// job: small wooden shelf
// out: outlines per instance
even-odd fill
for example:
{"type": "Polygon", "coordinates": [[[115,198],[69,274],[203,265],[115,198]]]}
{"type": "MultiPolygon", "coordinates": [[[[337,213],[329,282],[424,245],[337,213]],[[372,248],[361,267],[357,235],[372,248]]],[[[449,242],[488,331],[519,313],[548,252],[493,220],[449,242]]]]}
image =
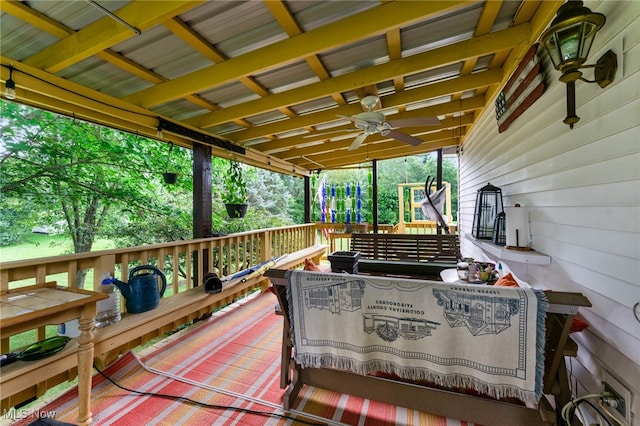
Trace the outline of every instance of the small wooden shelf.
{"type": "Polygon", "coordinates": [[[506,249],[505,247],[496,245],[489,241],[479,240],[475,238],[470,234],[466,232],[465,238],[486,252],[504,261],[510,261],[528,264],[547,265],[551,264],[551,257],[547,255],[534,251],[523,251],[506,249]]]}

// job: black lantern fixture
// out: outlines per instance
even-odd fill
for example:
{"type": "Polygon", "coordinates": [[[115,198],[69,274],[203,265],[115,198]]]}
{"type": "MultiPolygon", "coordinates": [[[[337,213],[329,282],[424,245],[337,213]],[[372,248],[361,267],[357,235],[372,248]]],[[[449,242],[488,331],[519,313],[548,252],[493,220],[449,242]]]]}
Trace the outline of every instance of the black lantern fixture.
{"type": "Polygon", "coordinates": [[[575,111],[575,81],[580,80],[590,83],[597,83],[603,88],[613,82],[617,68],[617,56],[610,49],[594,65],[583,65],[587,58],[596,33],[604,24],[606,20],[605,15],[598,13],[594,13],[588,8],[583,6],[583,2],[579,0],[570,0],[559,8],[556,17],[552,22],[550,27],[542,34],[540,39],[556,69],[563,73],[559,80],[567,85],[567,117],[562,121],[572,127],[580,120],[575,111]],[[582,77],[581,68],[594,68],[594,80],[588,80],[582,77]]]}
{"type": "Polygon", "coordinates": [[[499,214],[504,212],[501,189],[488,183],[487,185],[478,190],[477,194],[472,234],[476,239],[483,239],[492,240],[495,221],[499,214]]]}
{"type": "Polygon", "coordinates": [[[5,98],[11,100],[17,99],[16,98],[16,93],[15,91],[16,87],[15,82],[12,77],[13,77],[13,70],[14,70],[13,66],[9,66],[9,78],[6,80],[5,85],[5,98]]]}
{"type": "Polygon", "coordinates": [[[492,238],[492,242],[497,245],[504,246],[506,243],[506,216],[505,212],[498,213],[494,222],[494,225],[492,238]]]}

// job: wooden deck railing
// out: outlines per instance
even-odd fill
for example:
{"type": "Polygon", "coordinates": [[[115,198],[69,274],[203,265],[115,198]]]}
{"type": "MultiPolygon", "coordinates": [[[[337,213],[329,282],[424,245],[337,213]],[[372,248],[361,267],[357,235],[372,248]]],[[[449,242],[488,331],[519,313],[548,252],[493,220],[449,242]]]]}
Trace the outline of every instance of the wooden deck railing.
{"type": "MultiPolygon", "coordinates": [[[[307,224],[239,233],[228,236],[172,242],[159,244],[50,257],[0,263],[0,290],[6,290],[33,284],[54,281],[63,286],[75,286],[79,272],[86,272],[84,289],[97,289],[100,284],[100,277],[105,271],[126,282],[131,268],[144,264],[152,264],[162,271],[167,279],[167,290],[163,297],[168,298],[199,285],[197,281],[207,272],[217,268],[219,275],[227,276],[259,263],[314,245],[316,241],[316,232],[314,224],[307,224]]],[[[10,351],[9,338],[2,337],[0,344],[0,352],[4,353],[10,351]]],[[[36,341],[45,338],[45,328],[36,331],[36,341]]]]}
{"type": "MultiPolygon", "coordinates": [[[[136,266],[150,264],[161,270],[167,278],[167,288],[158,309],[140,314],[125,314],[119,323],[95,331],[95,345],[94,362],[98,365],[107,365],[125,351],[148,341],[191,321],[204,317],[212,311],[255,290],[265,290],[269,280],[259,276],[225,288],[222,293],[208,294],[198,288],[205,273],[217,269],[220,276],[226,277],[252,266],[288,254],[278,263],[289,268],[300,266],[308,256],[316,261],[326,253],[327,246],[338,241],[334,236],[344,233],[344,224],[306,224],[245,232],[222,237],[207,238],[51,257],[0,263],[0,290],[4,291],[30,285],[54,281],[59,285],[75,287],[82,281],[84,289],[99,289],[101,275],[106,272],[123,281],[128,282],[129,271],[136,266]]],[[[49,358],[27,365],[16,363],[2,373],[3,389],[14,389],[3,396],[0,406],[2,410],[41,395],[48,388],[73,378],[76,370],[75,345],[49,358]]],[[[0,336],[0,354],[16,349],[17,344],[7,336],[0,336]]],[[[29,335],[29,342],[47,338],[47,328],[34,326],[29,335]]],[[[378,232],[393,233],[393,226],[381,225],[378,232]]]]}
{"type": "MultiPolygon", "coordinates": [[[[329,248],[328,253],[336,251],[350,251],[350,246],[351,232],[346,228],[344,223],[315,223],[317,240],[323,244],[327,244],[329,248]]],[[[378,233],[389,234],[436,234],[438,231],[436,221],[422,221],[420,222],[405,223],[396,225],[384,224],[378,224],[378,233]]],[[[457,234],[457,225],[451,224],[448,228],[452,234],[457,234]]],[[[374,230],[370,225],[366,231],[371,234],[374,230]]],[[[356,232],[358,226],[353,224],[353,231],[356,232]]]]}
{"type": "MultiPolygon", "coordinates": [[[[163,297],[167,298],[199,285],[197,281],[207,272],[216,268],[221,276],[227,276],[259,263],[317,244],[327,244],[335,250],[349,250],[348,238],[332,240],[332,234],[344,234],[344,224],[316,223],[244,232],[222,237],[175,241],[166,243],[51,257],[0,263],[0,290],[53,281],[63,286],[77,286],[78,276],[84,275],[84,289],[99,289],[101,275],[106,271],[127,282],[130,269],[138,265],[151,264],[159,268],[167,277],[167,289],[163,297]]],[[[9,339],[3,337],[0,341],[0,352],[4,353],[10,350],[9,339]]],[[[379,233],[395,233],[399,231],[390,225],[379,225],[379,233]]],[[[425,229],[404,229],[408,233],[430,233],[425,229]]],[[[45,329],[37,329],[36,340],[45,338],[45,329]]]]}
{"type": "MultiPolygon", "coordinates": [[[[434,234],[438,233],[438,229],[436,221],[418,221],[416,222],[412,222],[400,223],[394,226],[393,233],[406,234],[434,234]]],[[[450,233],[455,234],[457,233],[457,224],[449,224],[449,229],[450,233]]]]}

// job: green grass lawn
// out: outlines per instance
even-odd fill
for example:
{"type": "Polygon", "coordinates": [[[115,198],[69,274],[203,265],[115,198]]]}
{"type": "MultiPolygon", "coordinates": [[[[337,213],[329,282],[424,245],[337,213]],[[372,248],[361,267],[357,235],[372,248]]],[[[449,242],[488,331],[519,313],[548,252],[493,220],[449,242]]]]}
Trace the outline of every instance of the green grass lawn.
{"type": "MultiPolygon", "coordinates": [[[[4,262],[37,258],[44,257],[55,256],[73,253],[73,246],[69,237],[61,235],[48,235],[31,233],[26,235],[24,241],[18,244],[5,247],[0,247],[0,259],[4,262]]],[[[93,251],[115,248],[115,244],[109,240],[97,240],[93,246],[93,251]]]]}
{"type": "MultiPolygon", "coordinates": [[[[62,255],[73,253],[72,244],[69,237],[58,235],[28,234],[22,243],[0,248],[0,260],[4,262],[62,255]]],[[[14,351],[22,349],[37,340],[35,330],[26,332],[10,337],[10,350],[14,351]]],[[[72,381],[63,383],[48,390],[44,396],[45,399],[53,397],[77,383],[77,378],[72,381]]],[[[116,248],[114,243],[109,240],[97,240],[93,246],[93,251],[116,248]]],[[[57,325],[50,325],[46,327],[46,337],[56,336],[57,332],[57,325]]],[[[157,338],[135,349],[139,350],[148,346],[161,339],[157,338]]],[[[93,271],[89,271],[86,278],[87,282],[93,282],[93,271]]],[[[24,407],[28,408],[41,404],[42,398],[35,402],[24,407]]],[[[55,279],[61,284],[66,284],[66,276],[55,279]]],[[[174,290],[168,286],[165,296],[170,295],[174,290]]]]}
{"type": "MultiPolygon", "coordinates": [[[[71,244],[68,237],[56,235],[29,234],[23,243],[0,248],[0,259],[4,262],[54,256],[72,253],[71,244]]],[[[18,351],[37,340],[35,329],[27,332],[10,337],[10,350],[18,351]]],[[[77,384],[77,378],[72,381],[63,383],[48,390],[42,398],[22,408],[27,409],[38,406],[44,400],[52,398],[71,386],[77,384]]],[[[114,244],[108,240],[98,240],[94,245],[93,250],[99,250],[115,248],[114,244]]],[[[57,325],[47,325],[45,332],[45,337],[55,336],[57,332],[57,325]]],[[[151,340],[144,345],[136,347],[133,351],[138,351],[151,345],[165,336],[151,340]]],[[[165,298],[173,293],[173,289],[169,282],[165,294],[165,298]]],[[[87,282],[92,282],[93,271],[89,271],[86,278],[87,282]]],[[[57,279],[59,284],[66,284],[66,276],[57,279]]],[[[185,285],[180,285],[181,291],[185,289],[185,285]]]]}
{"type": "MultiPolygon", "coordinates": [[[[69,237],[58,235],[52,235],[34,234],[33,233],[26,235],[22,243],[0,248],[0,259],[4,262],[62,255],[72,253],[72,244],[69,237]]],[[[16,350],[36,341],[35,331],[31,331],[10,337],[10,350],[16,350]]],[[[94,250],[99,250],[111,248],[115,248],[113,243],[108,240],[98,240],[94,245],[94,250]]],[[[46,331],[46,337],[50,337],[57,334],[57,326],[47,326],[46,331]]],[[[66,284],[66,276],[55,279],[62,285],[66,284]]],[[[91,275],[87,277],[88,282],[92,282],[93,278],[93,273],[91,270],[91,275]]]]}

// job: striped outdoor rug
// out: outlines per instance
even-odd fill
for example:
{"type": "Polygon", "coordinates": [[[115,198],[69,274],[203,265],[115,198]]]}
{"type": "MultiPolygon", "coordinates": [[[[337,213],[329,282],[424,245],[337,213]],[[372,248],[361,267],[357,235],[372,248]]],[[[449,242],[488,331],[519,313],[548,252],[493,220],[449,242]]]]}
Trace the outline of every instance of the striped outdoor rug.
{"type": "MultiPolygon", "coordinates": [[[[177,395],[214,406],[206,407],[179,400],[136,394],[119,388],[98,374],[93,377],[92,400],[93,424],[98,425],[291,425],[314,424],[459,426],[468,426],[467,422],[462,422],[381,403],[309,387],[304,388],[293,412],[285,414],[280,406],[284,390],[279,389],[279,377],[282,331],[282,317],[274,314],[274,307],[277,302],[273,294],[265,293],[239,303],[206,321],[172,336],[137,356],[130,352],[104,370],[104,374],[123,387],[143,392],[177,395]],[[298,412],[311,414],[304,419],[298,412]],[[180,380],[166,375],[180,376],[180,380]]],[[[39,412],[55,412],[57,421],[74,423],[77,415],[77,389],[73,388],[39,409],[39,412]]],[[[15,424],[30,424],[34,416],[15,424]]]]}

